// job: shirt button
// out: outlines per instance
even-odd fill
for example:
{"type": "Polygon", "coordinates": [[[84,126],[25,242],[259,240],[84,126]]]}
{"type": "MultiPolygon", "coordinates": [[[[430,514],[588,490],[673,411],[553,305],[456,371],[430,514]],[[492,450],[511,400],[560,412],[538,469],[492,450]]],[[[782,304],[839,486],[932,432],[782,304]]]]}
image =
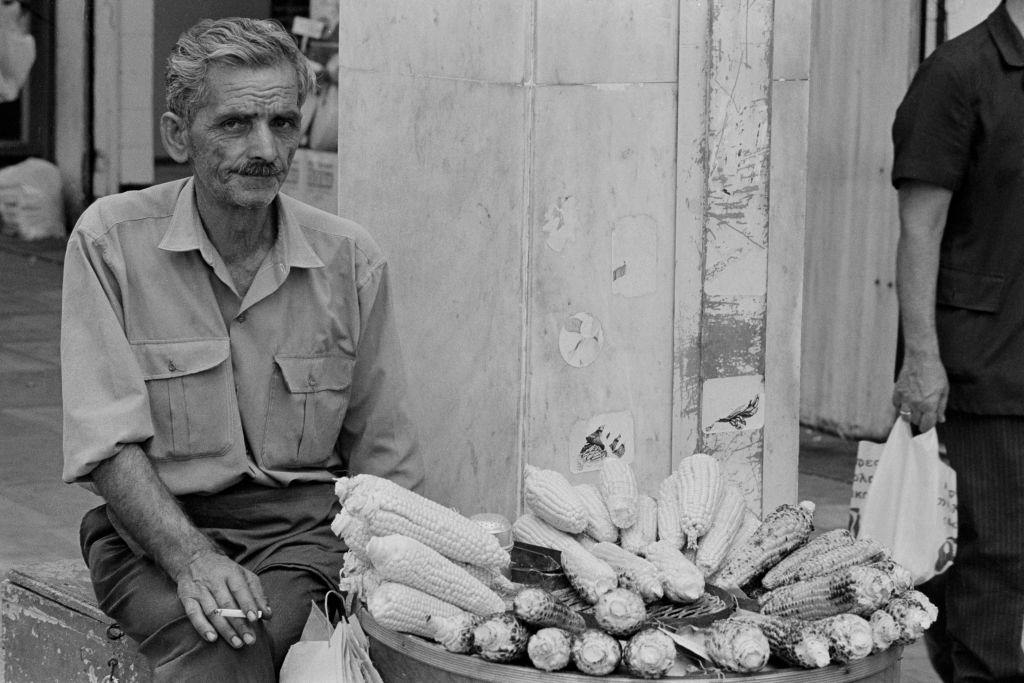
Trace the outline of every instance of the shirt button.
{"type": "Polygon", "coordinates": [[[173,361],[173,360],[168,362],[168,366],[167,367],[169,372],[176,372],[179,370],[178,369],[173,361]]]}
{"type": "Polygon", "coordinates": [[[245,313],[241,313],[236,317],[236,321],[239,323],[244,323],[246,320],[246,315],[245,313]]]}
{"type": "Polygon", "coordinates": [[[307,385],[310,387],[316,387],[317,383],[316,379],[312,376],[309,376],[307,380],[307,385]]]}

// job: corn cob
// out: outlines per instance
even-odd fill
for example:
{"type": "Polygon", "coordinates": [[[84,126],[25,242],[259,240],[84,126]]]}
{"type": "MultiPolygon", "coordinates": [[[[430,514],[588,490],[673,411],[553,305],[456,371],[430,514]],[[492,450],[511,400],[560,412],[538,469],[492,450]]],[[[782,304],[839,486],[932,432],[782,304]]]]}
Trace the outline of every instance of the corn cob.
{"type": "Polygon", "coordinates": [[[367,556],[350,551],[345,553],[340,574],[343,577],[360,574],[368,570],[373,568],[367,556]]]}
{"type": "Polygon", "coordinates": [[[590,551],[594,556],[610,565],[618,574],[620,586],[633,589],[647,602],[652,602],[661,598],[664,594],[660,572],[657,567],[650,562],[614,544],[608,543],[597,543],[590,551]]]}
{"type": "Polygon", "coordinates": [[[584,506],[587,518],[586,534],[597,541],[616,542],[619,536],[619,531],[612,521],[611,517],[603,498],[595,486],[590,484],[580,484],[575,486],[578,495],[584,506]]]}
{"type": "Polygon", "coordinates": [[[600,596],[618,587],[618,576],[615,570],[607,563],[597,558],[590,552],[582,548],[574,549],[570,547],[561,550],[561,564],[563,571],[570,583],[576,591],[587,603],[594,604],[600,596]]]}
{"type": "Polygon", "coordinates": [[[676,654],[674,641],[666,634],[655,628],[646,628],[632,636],[623,648],[622,659],[628,672],[634,676],[646,679],[660,678],[666,675],[675,662],[676,654]]]}
{"type": "Polygon", "coordinates": [[[582,549],[578,541],[572,536],[556,529],[532,513],[525,513],[516,519],[512,526],[512,531],[514,539],[521,542],[560,551],[567,547],[575,549],[582,549]]]}
{"type": "Polygon", "coordinates": [[[524,585],[512,581],[498,570],[494,568],[489,568],[462,562],[456,562],[455,564],[463,569],[473,577],[489,588],[503,598],[509,598],[505,602],[510,602],[511,596],[524,585]]]}
{"type": "Polygon", "coordinates": [[[661,482],[658,492],[658,539],[669,543],[680,549],[685,543],[685,536],[682,531],[679,515],[678,499],[674,477],[670,475],[661,482]]]}
{"type": "Polygon", "coordinates": [[[361,487],[347,497],[345,506],[352,515],[363,520],[373,535],[400,534],[414,538],[452,560],[466,562],[487,567],[504,568],[510,564],[509,553],[500,546],[497,539],[480,525],[455,511],[397,485],[366,490],[361,487]]]}
{"type": "Polygon", "coordinates": [[[343,508],[335,517],[331,523],[332,532],[341,539],[351,552],[364,561],[369,561],[366,552],[366,545],[371,537],[370,532],[365,522],[354,517],[348,510],[343,508]]]}
{"type": "Polygon", "coordinates": [[[647,546],[644,553],[647,560],[659,570],[665,597],[674,602],[687,604],[695,602],[703,596],[705,585],[704,576],[694,563],[687,559],[678,548],[668,541],[658,541],[647,546]]]}
{"type": "Polygon", "coordinates": [[[612,672],[619,663],[621,656],[621,648],[617,640],[608,634],[596,629],[588,629],[581,634],[573,638],[571,649],[573,662],[582,673],[595,676],[602,676],[612,672]]]}
{"type": "Polygon", "coordinates": [[[431,620],[438,617],[456,616],[465,613],[460,608],[414,588],[393,582],[383,582],[368,595],[366,603],[369,613],[381,626],[402,632],[432,638],[434,631],[431,620]]]}
{"type": "Polygon", "coordinates": [[[634,591],[623,588],[617,588],[600,596],[593,609],[594,617],[597,623],[605,632],[617,637],[627,637],[638,631],[643,625],[647,617],[644,601],[639,594],[634,591]]]}
{"type": "Polygon", "coordinates": [[[370,568],[362,572],[340,577],[338,585],[340,591],[347,593],[351,593],[362,598],[364,598],[372,593],[385,580],[374,568],[370,568]]]}
{"type": "Polygon", "coordinates": [[[696,565],[705,576],[712,574],[719,568],[742,525],[748,510],[744,497],[735,485],[727,484],[709,529],[697,546],[696,565]]]}
{"type": "Polygon", "coordinates": [[[360,474],[348,477],[342,477],[335,480],[334,492],[343,506],[347,501],[349,495],[361,488],[367,491],[387,491],[395,487],[401,488],[397,484],[387,479],[368,474],[360,474]]]}
{"type": "Polygon", "coordinates": [[[550,591],[537,587],[527,587],[518,592],[513,601],[513,612],[523,623],[536,628],[555,627],[572,632],[582,632],[586,626],[582,615],[561,602],[550,591]]]}
{"type": "Polygon", "coordinates": [[[873,539],[858,539],[851,544],[839,546],[823,552],[807,559],[787,576],[783,578],[783,583],[805,580],[841,569],[858,565],[868,564],[882,558],[886,553],[886,549],[873,539]]]}
{"type": "Polygon", "coordinates": [[[900,628],[891,614],[882,609],[878,609],[870,615],[869,621],[872,631],[873,647],[871,652],[875,653],[886,650],[899,638],[901,633],[900,628]]]}
{"type": "Polygon", "coordinates": [[[822,635],[828,640],[830,657],[834,663],[845,663],[866,657],[871,653],[874,644],[872,631],[869,622],[863,617],[848,613],[843,613],[811,622],[811,628],[822,635]]]}
{"type": "Polygon", "coordinates": [[[493,591],[460,567],[434,550],[414,539],[396,534],[372,538],[367,545],[367,552],[374,567],[385,579],[416,588],[474,614],[484,616],[504,610],[504,601],[493,591]]]}
{"type": "Polygon", "coordinates": [[[830,664],[829,645],[826,637],[807,627],[808,622],[795,619],[788,619],[759,615],[732,618],[746,620],[758,627],[768,640],[771,654],[790,664],[804,668],[820,668],[830,664]]]}
{"type": "Polygon", "coordinates": [[[584,549],[590,550],[595,545],[599,542],[588,534],[585,533],[575,536],[575,538],[584,549]]]}
{"type": "Polygon", "coordinates": [[[741,587],[761,575],[787,554],[805,542],[813,528],[812,519],[815,506],[812,501],[803,501],[797,506],[786,504],[780,506],[767,515],[752,535],[736,552],[716,576],[716,585],[727,587],[741,587]]]}
{"type": "Polygon", "coordinates": [[[913,576],[905,567],[894,560],[890,559],[871,562],[868,566],[879,569],[887,573],[893,581],[894,585],[894,594],[899,595],[910,589],[914,586],[913,576]]]}
{"type": "Polygon", "coordinates": [[[846,612],[862,615],[868,614],[888,602],[892,594],[892,581],[884,572],[864,566],[855,566],[777,588],[759,597],[761,613],[785,617],[794,617],[810,620],[823,618],[846,612]]]}
{"type": "Polygon", "coordinates": [[[432,638],[450,652],[462,654],[471,652],[473,643],[473,629],[484,621],[483,617],[466,613],[462,613],[455,616],[431,617],[429,623],[433,629],[432,638]]]}
{"type": "Polygon", "coordinates": [[[681,529],[686,537],[687,546],[693,550],[697,547],[699,539],[709,530],[724,491],[725,482],[717,459],[707,454],[697,453],[681,460],[675,472],[681,529]]]}
{"type": "Polygon", "coordinates": [[[541,469],[527,464],[524,470],[524,499],[526,504],[533,513],[557,529],[574,534],[583,532],[587,527],[587,512],[582,501],[575,489],[561,473],[554,470],[541,469]]]}
{"type": "Polygon", "coordinates": [[[853,544],[855,540],[852,534],[846,529],[834,529],[823,533],[797,548],[785,556],[762,577],[761,584],[769,590],[796,580],[794,576],[799,567],[805,562],[836,547],[844,546],[853,544]]]}
{"type": "Polygon", "coordinates": [[[638,486],[635,474],[630,464],[616,457],[606,457],[600,470],[599,487],[613,523],[620,529],[628,528],[635,523],[637,514],[638,492],[638,486]]]}
{"type": "Polygon", "coordinates": [[[527,646],[527,652],[532,664],[537,668],[546,671],[554,671],[564,669],[571,660],[571,648],[572,638],[567,631],[557,628],[550,627],[540,629],[529,638],[527,646]]]}
{"type": "Polygon", "coordinates": [[[631,553],[638,554],[649,544],[655,541],[657,537],[657,501],[652,497],[645,495],[638,496],[636,522],[631,526],[622,530],[619,545],[631,553]]]}
{"type": "Polygon", "coordinates": [[[529,632],[523,624],[511,613],[507,612],[493,615],[480,623],[473,630],[473,642],[472,651],[483,659],[493,662],[506,663],[516,660],[526,652],[529,636],[529,632]]]}
{"type": "Polygon", "coordinates": [[[920,591],[910,590],[894,598],[881,608],[893,617],[900,630],[899,636],[895,642],[902,645],[906,645],[920,638],[924,633],[934,622],[937,616],[937,610],[932,602],[920,591]]]}
{"type": "Polygon", "coordinates": [[[741,527],[730,545],[725,557],[716,571],[710,574],[706,575],[708,582],[715,584],[718,576],[723,573],[724,568],[744,550],[742,550],[762,523],[760,518],[748,508],[745,512],[743,522],[741,527]]]}
{"type": "Polygon", "coordinates": [[[759,671],[766,665],[770,655],[770,646],[767,638],[757,626],[740,619],[727,618],[713,623],[707,631],[705,642],[708,655],[715,664],[728,671],[743,673],[751,673],[759,671]]]}

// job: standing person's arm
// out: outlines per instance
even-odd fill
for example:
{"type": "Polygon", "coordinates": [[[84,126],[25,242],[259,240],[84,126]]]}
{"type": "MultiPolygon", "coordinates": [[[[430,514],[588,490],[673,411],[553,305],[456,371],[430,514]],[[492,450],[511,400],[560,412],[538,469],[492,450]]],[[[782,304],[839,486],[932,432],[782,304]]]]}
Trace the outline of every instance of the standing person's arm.
{"type": "Polygon", "coordinates": [[[916,181],[904,181],[898,190],[900,235],[897,252],[897,283],[900,314],[904,339],[904,356],[893,397],[893,404],[902,411],[910,410],[909,420],[925,432],[944,420],[949,387],[947,375],[941,361],[935,321],[936,291],[939,268],[940,245],[952,192],[940,186],[916,181]]]}

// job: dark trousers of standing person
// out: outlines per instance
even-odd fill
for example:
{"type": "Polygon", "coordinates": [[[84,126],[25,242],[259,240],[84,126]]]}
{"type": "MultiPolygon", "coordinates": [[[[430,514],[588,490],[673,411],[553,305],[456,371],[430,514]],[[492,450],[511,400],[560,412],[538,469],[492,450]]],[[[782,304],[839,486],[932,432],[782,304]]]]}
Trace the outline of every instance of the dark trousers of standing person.
{"type": "Polygon", "coordinates": [[[979,416],[947,411],[946,422],[938,427],[951,465],[956,471],[958,496],[958,544],[955,562],[946,573],[922,586],[940,608],[940,618],[925,637],[932,663],[945,682],[972,683],[979,681],[1024,681],[1024,416],[979,416]]]}
{"type": "Polygon", "coordinates": [[[221,636],[213,643],[206,642],[190,623],[177,596],[177,585],[150,559],[139,554],[116,532],[103,505],[86,514],[81,527],[82,551],[90,572],[100,608],[140,645],[140,651],[153,667],[154,681],[274,682],[290,645],[297,641],[314,604],[322,605],[326,591],[335,588],[345,546],[330,531],[329,525],[339,507],[331,484],[315,484],[276,489],[244,485],[215,496],[189,496],[178,499],[187,515],[230,557],[258,575],[274,615],[252,625],[257,642],[235,650],[221,636]]]}

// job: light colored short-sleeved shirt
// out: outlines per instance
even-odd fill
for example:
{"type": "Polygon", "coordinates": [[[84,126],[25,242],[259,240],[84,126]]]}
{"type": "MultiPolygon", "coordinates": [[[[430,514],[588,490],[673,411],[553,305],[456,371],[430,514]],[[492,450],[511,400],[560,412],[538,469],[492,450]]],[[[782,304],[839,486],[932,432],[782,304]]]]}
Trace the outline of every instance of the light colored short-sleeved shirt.
{"type": "Polygon", "coordinates": [[[379,474],[412,489],[421,484],[424,472],[407,412],[407,394],[391,299],[386,257],[361,226],[281,195],[276,199],[277,239],[243,298],[238,296],[225,264],[207,236],[198,213],[191,179],[99,199],[86,211],[70,237],[64,267],[61,344],[64,420],[64,481],[88,484],[91,469],[127,444],[140,444],[172,494],[215,492],[248,478],[273,487],[296,481],[326,481],[345,472],[379,474]]]}

